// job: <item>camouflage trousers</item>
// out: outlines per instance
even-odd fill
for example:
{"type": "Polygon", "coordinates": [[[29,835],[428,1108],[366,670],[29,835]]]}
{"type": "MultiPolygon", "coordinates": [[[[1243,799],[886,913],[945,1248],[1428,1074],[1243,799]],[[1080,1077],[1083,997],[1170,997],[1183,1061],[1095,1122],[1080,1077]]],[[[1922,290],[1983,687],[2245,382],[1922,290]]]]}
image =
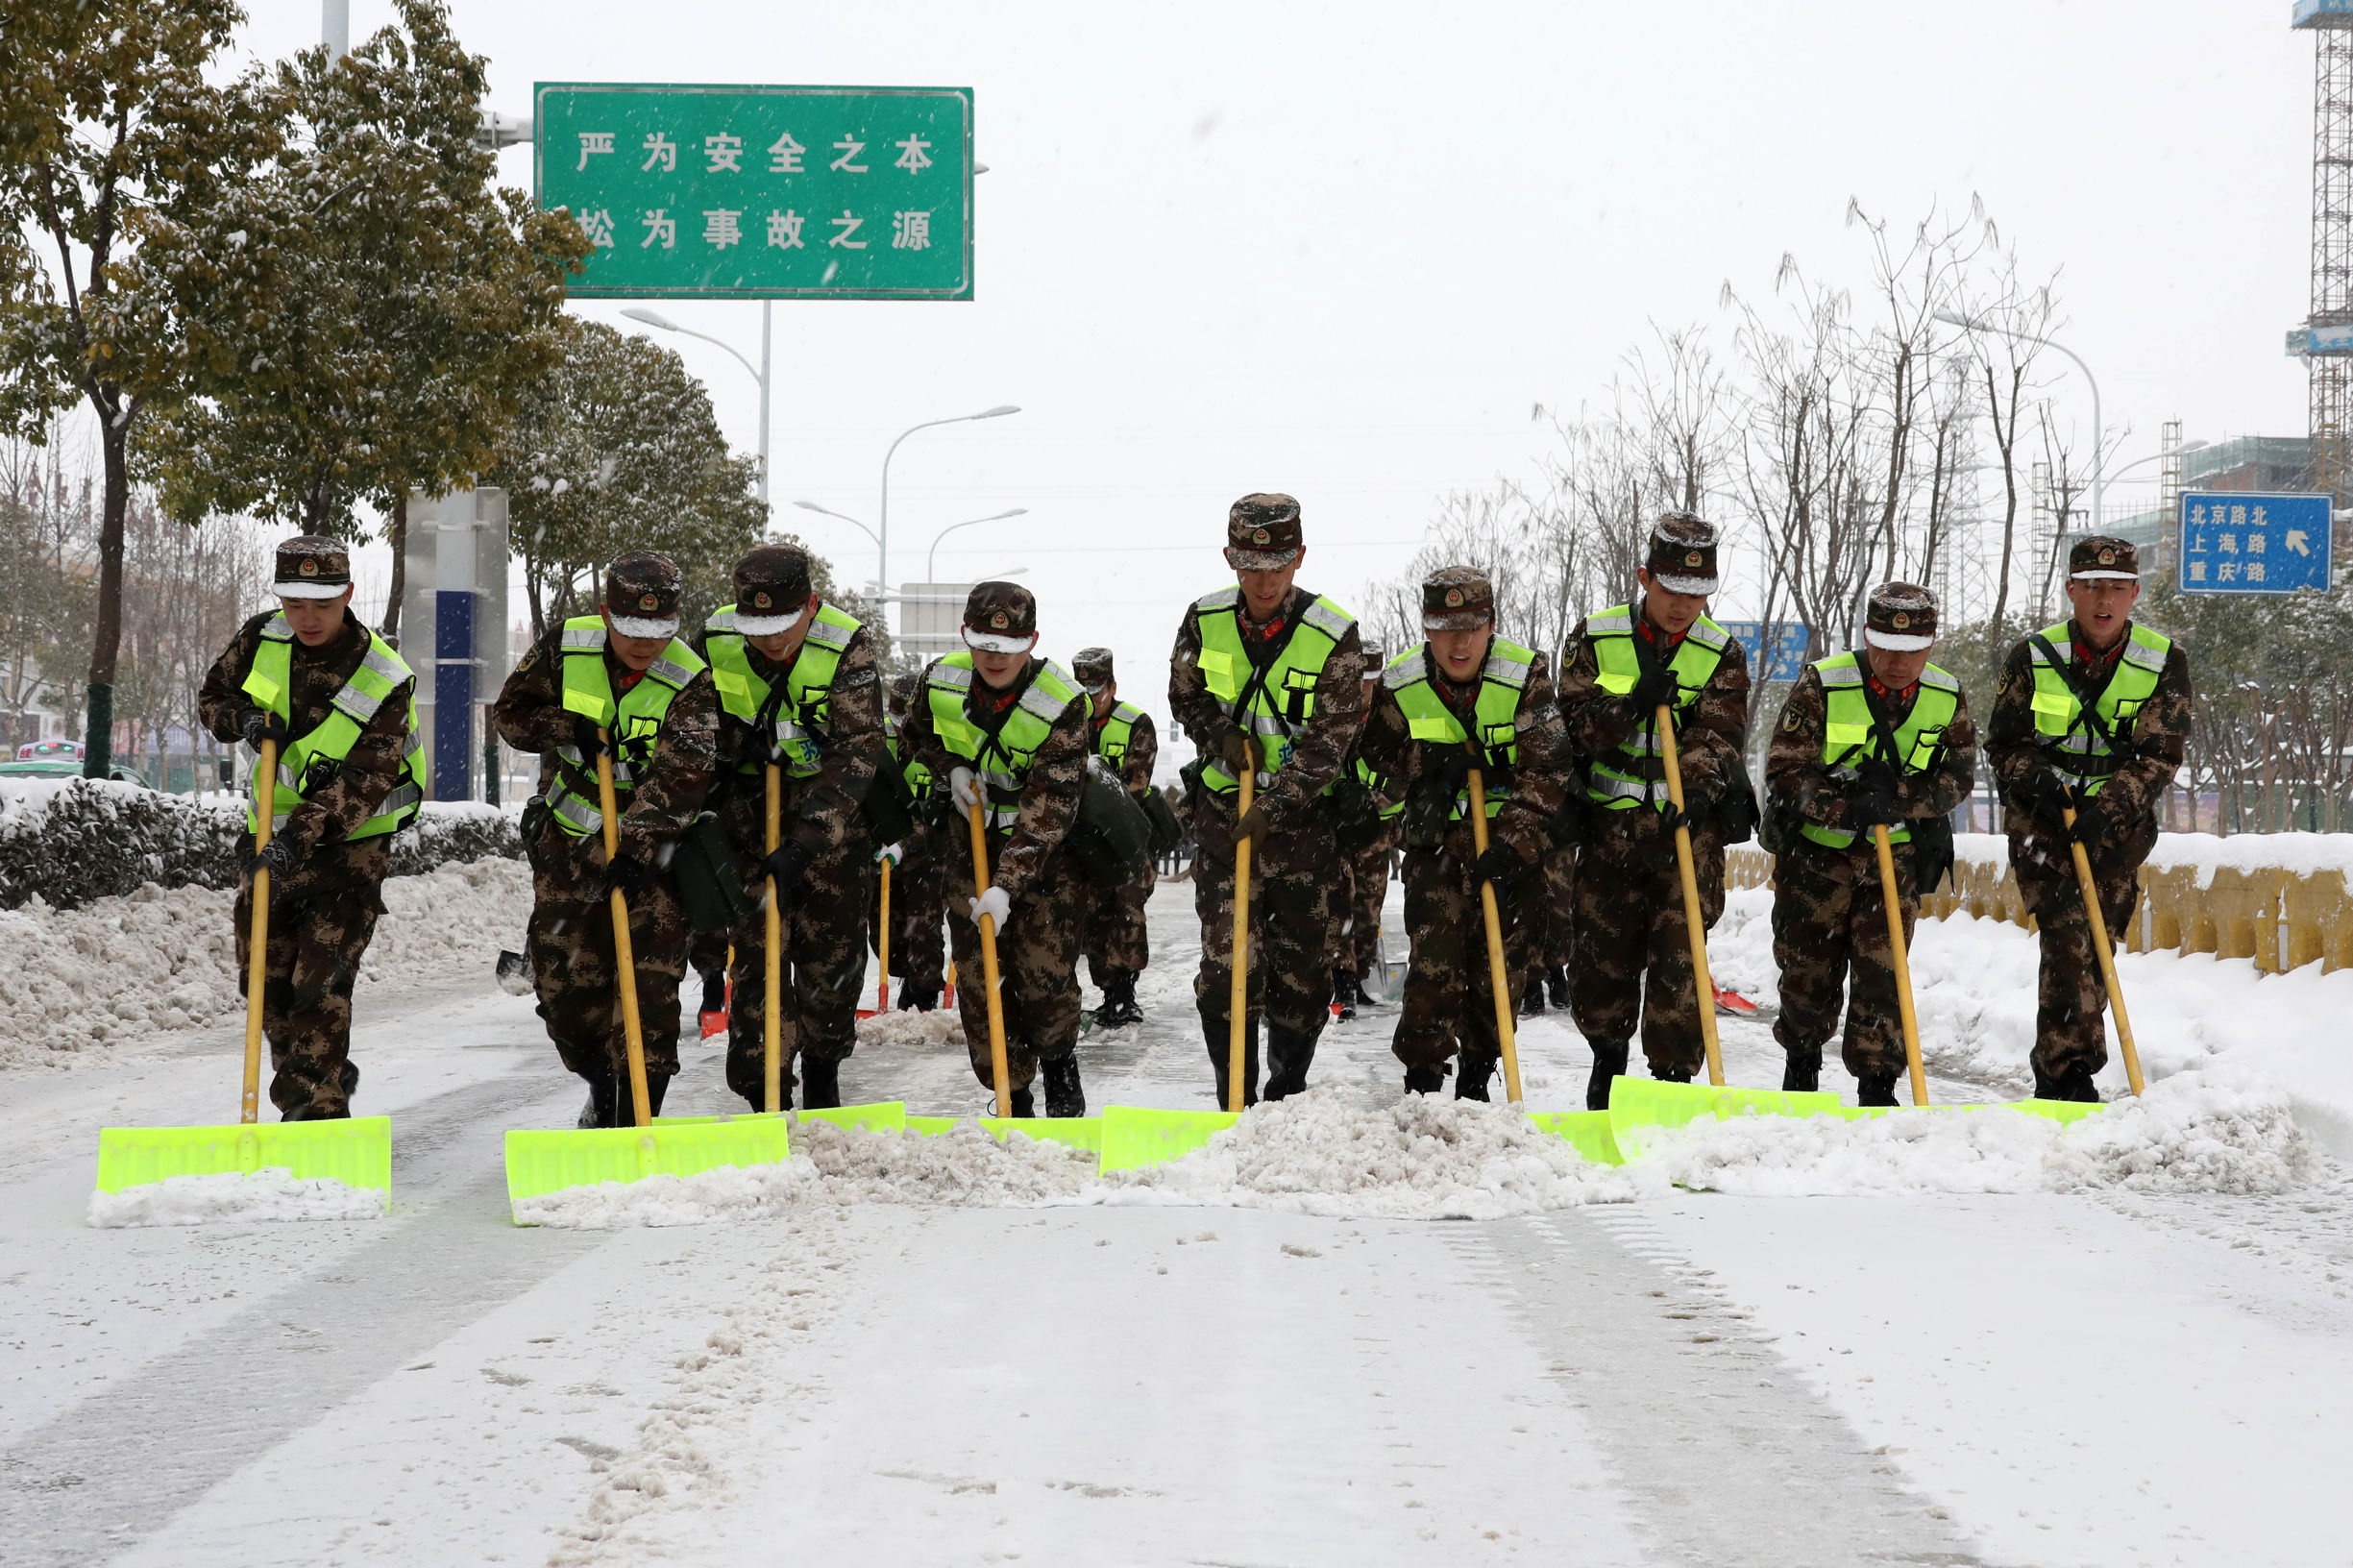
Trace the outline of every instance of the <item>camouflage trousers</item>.
{"type": "MultiPolygon", "coordinates": [[[[1409,1068],[1437,1069],[1458,1053],[1491,1063],[1501,1057],[1483,902],[1471,870],[1472,854],[1468,835],[1451,835],[1445,845],[1408,850],[1404,864],[1405,919],[1412,947],[1400,1019],[1393,1036],[1392,1052],[1409,1068]]],[[[1514,885],[1500,891],[1498,905],[1509,1006],[1516,1015],[1529,964],[1527,907],[1543,891],[1537,870],[1532,867],[1514,885]]]]}
{"type": "MultiPolygon", "coordinates": [[[[780,1091],[788,1102],[797,1080],[792,1066],[796,1058],[838,1063],[852,1054],[855,1044],[855,1017],[866,973],[866,895],[876,879],[870,850],[863,837],[854,834],[846,848],[814,861],[780,914],[782,944],[779,977],[780,1091]]],[[[728,1087],[756,1110],[765,1110],[767,919],[761,880],[763,904],[732,932],[733,956],[725,1076],[728,1087]]]]}
{"type": "MultiPolygon", "coordinates": [[[[1780,1008],[1774,1034],[1787,1055],[1815,1063],[1838,1025],[1844,999],[1843,1065],[1858,1079],[1901,1077],[1909,1067],[1900,1032],[1900,1003],[1876,851],[1867,841],[1843,850],[1800,840],[1776,859],[1773,946],[1780,973],[1780,1008]]],[[[1916,923],[1918,904],[1909,845],[1897,845],[1894,853],[1899,899],[1907,945],[1916,923]]]]}
{"type": "MultiPolygon", "coordinates": [[[[1639,1025],[1643,1048],[1654,1074],[1696,1072],[1704,1061],[1700,1007],[1714,1001],[1698,997],[1679,875],[1670,835],[1654,831],[1632,832],[1605,822],[1579,848],[1575,871],[1570,1009],[1577,1028],[1595,1048],[1629,1046],[1639,1025]]],[[[1693,849],[1704,925],[1712,927],[1723,912],[1725,894],[1723,850],[1707,833],[1694,833],[1693,849]]]]}
{"type": "Polygon", "coordinates": [[[1086,885],[1081,889],[1082,919],[1081,944],[1091,983],[1100,989],[1113,969],[1138,975],[1149,965],[1145,910],[1157,880],[1153,865],[1147,864],[1137,874],[1108,889],[1086,885]]]}
{"type": "MultiPolygon", "coordinates": [[[[1344,896],[1340,853],[1325,824],[1312,822],[1285,834],[1262,834],[1253,840],[1246,981],[1248,1013],[1312,1044],[1328,1021],[1344,896]]],[[[1213,796],[1200,808],[1203,816],[1217,812],[1193,869],[1195,903],[1202,935],[1201,962],[1195,982],[1196,1007],[1205,1023],[1228,1028],[1233,973],[1235,864],[1229,837],[1235,818],[1233,798],[1213,796]]]]}
{"type": "MultiPolygon", "coordinates": [[[[1090,891],[1078,863],[1065,850],[1049,856],[1035,886],[1013,901],[1003,928],[995,933],[1000,1005],[1007,1042],[1008,1090],[1030,1086],[1039,1062],[1068,1056],[1078,1042],[1081,1004],[1077,968],[1084,895],[1090,891]]],[[[948,876],[948,930],[955,968],[957,1007],[975,1078],[985,1087],[994,1088],[980,932],[967,913],[974,894],[969,861],[948,876]]],[[[990,838],[992,866],[1008,838],[994,833],[990,838]]]]}
{"type": "Polygon", "coordinates": [[[1529,930],[1527,967],[1532,971],[1567,967],[1572,959],[1577,850],[1573,847],[1548,847],[1532,879],[1523,919],[1529,930]]]}
{"type": "MultiPolygon", "coordinates": [[[[889,973],[900,983],[893,989],[926,988],[937,993],[944,981],[944,935],[945,866],[934,847],[934,833],[920,828],[902,841],[904,859],[892,870],[889,973]]],[[[880,878],[878,866],[870,883],[868,946],[878,955],[880,878]]]]}
{"type": "MultiPolygon", "coordinates": [[[[2025,908],[2035,917],[2040,949],[2036,1040],[2031,1062],[2048,1077],[2059,1078],[2075,1069],[2096,1073],[2108,1061],[2105,1017],[2107,995],[2071,853],[2066,841],[2034,830],[2011,835],[2012,865],[2025,908]]],[[[2126,841],[2120,853],[2099,856],[2094,862],[2094,884],[2112,945],[2128,930],[2139,901],[2138,872],[2156,838],[2152,822],[2147,833],[2126,841]]]]}
{"type": "MultiPolygon", "coordinates": [[[[270,1102],[285,1115],[344,1116],[360,1073],[349,1059],[354,986],[381,910],[380,885],[388,870],[390,836],[313,847],[284,877],[273,879],[264,960],[262,1020],[271,1050],[270,1102]]],[[[252,883],[249,875],[233,904],[239,979],[249,972],[252,928],[252,883]]],[[[250,855],[254,841],[243,838],[240,849],[250,855]]]]}
{"type": "Polygon", "coordinates": [[[1352,851],[1343,851],[1342,861],[1349,882],[1345,930],[1338,943],[1339,960],[1335,967],[1361,978],[1373,970],[1380,961],[1380,928],[1397,837],[1395,823],[1386,823],[1373,844],[1352,851]]]}
{"type": "MultiPolygon", "coordinates": [[[[609,900],[602,892],[601,838],[574,838],[551,822],[536,848],[533,907],[527,941],[541,1016],[566,1067],[585,1079],[624,1072],[626,1067],[625,1037],[620,1004],[609,900]]],[[[628,921],[642,1041],[649,1077],[673,1075],[677,1071],[678,992],[693,934],[668,878],[656,877],[647,896],[629,901],[628,921]]]]}

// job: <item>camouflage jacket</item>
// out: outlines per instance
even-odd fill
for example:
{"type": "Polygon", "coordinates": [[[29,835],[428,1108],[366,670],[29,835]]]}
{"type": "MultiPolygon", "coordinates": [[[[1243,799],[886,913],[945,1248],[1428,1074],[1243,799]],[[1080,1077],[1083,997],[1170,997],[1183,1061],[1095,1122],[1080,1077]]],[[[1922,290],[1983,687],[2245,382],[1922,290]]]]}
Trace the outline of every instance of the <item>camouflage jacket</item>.
{"type": "MultiPolygon", "coordinates": [[[[1723,797],[1740,772],[1747,730],[1750,683],[1745,649],[1737,641],[1728,643],[1709,681],[1683,716],[1676,739],[1687,806],[1723,797]]],[[[1601,687],[1593,637],[1582,621],[1565,650],[1558,691],[1559,709],[1573,754],[1583,761],[1607,753],[1626,741],[1650,716],[1640,711],[1631,694],[1614,697],[1601,687]]],[[[1669,840],[1672,836],[1664,826],[1666,813],[1655,810],[1611,810],[1592,813],[1594,837],[1669,840]]],[[[1643,609],[1638,602],[1633,609],[1640,625],[1643,609]]]]}
{"type": "MultiPolygon", "coordinates": [[[[1291,759],[1274,774],[1274,782],[1254,798],[1271,831],[1280,832],[1298,826],[1344,766],[1366,711],[1360,628],[1352,625],[1325,662],[1314,691],[1314,713],[1294,739],[1291,759]]],[[[1170,712],[1203,756],[1218,756],[1229,736],[1244,733],[1210,693],[1197,665],[1203,646],[1196,614],[1189,607],[1178,632],[1172,654],[1169,692],[1170,712]]],[[[1284,624],[1294,625],[1317,596],[1294,585],[1282,609],[1284,624]]],[[[1235,797],[1218,796],[1230,815],[1235,797]]],[[[1241,618],[1245,628],[1250,625],[1245,608],[1241,618]]]]}
{"type": "MultiPolygon", "coordinates": [[[[1032,891],[1074,824],[1091,750],[1091,731],[1083,691],[1055,721],[1027,772],[1017,819],[1010,834],[992,834],[991,882],[1016,899],[1032,891]]],[[[902,753],[930,769],[937,789],[944,790],[951,769],[970,766],[968,760],[949,752],[939,739],[927,699],[913,704],[900,731],[902,753]]],[[[964,703],[966,718],[985,731],[995,732],[1043,663],[1033,654],[1022,674],[1003,692],[990,688],[976,671],[964,703]]],[[[969,830],[951,821],[941,850],[945,855],[964,858],[968,870],[969,830]]]]}
{"type": "MultiPolygon", "coordinates": [[[[1534,863],[1552,846],[1547,825],[1559,811],[1570,781],[1571,755],[1545,655],[1536,653],[1515,711],[1516,754],[1507,798],[1490,822],[1491,837],[1510,845],[1526,862],[1534,863]]],[[[1410,790],[1413,781],[1438,770],[1443,760],[1436,746],[1410,738],[1408,720],[1392,690],[1384,684],[1375,692],[1357,750],[1398,799],[1410,790]]],[[[1475,685],[1466,692],[1434,674],[1433,685],[1453,709],[1466,714],[1479,690],[1475,685]]]]}
{"type": "MultiPolygon", "coordinates": [[[[363,729],[333,779],[310,795],[289,817],[278,834],[306,848],[336,841],[371,819],[400,781],[414,681],[397,686],[363,729]]],[[[289,736],[298,740],[318,726],[331,713],[331,700],[359,665],[371,646],[368,630],[346,607],[343,626],[328,644],[314,650],[296,639],[290,647],[289,736]]],[[[241,740],[240,717],[255,704],[242,688],[261,641],[260,630],[278,612],[272,609],[251,617],[208,673],[199,695],[199,715],[208,730],[223,742],[241,740]]]]}
{"type": "MultiPolygon", "coordinates": [[[[821,772],[807,778],[782,778],[782,808],[785,833],[817,856],[836,852],[862,831],[862,802],[879,769],[888,764],[891,755],[883,719],[883,686],[869,632],[861,626],[844,649],[829,689],[821,772]]],[[[742,764],[763,768],[769,751],[758,726],[719,708],[717,748],[719,767],[708,803],[734,822],[765,822],[765,780],[762,772],[745,774],[737,771],[742,764]]],[[[752,672],[772,687],[788,676],[793,665],[772,663],[747,641],[745,650],[752,672]]],[[[690,645],[708,659],[702,636],[690,645]]]]}
{"type": "MultiPolygon", "coordinates": [[[[2100,790],[2107,844],[2120,842],[2132,829],[2153,823],[2157,801],[2183,763],[2194,720],[2194,697],[2185,649],[2179,640],[2172,641],[2154,692],[2133,720],[2131,755],[2100,790]]],[[[2046,750],[2036,730],[2031,705],[2034,689],[2030,646],[2023,640],[2013,648],[2003,666],[1989,723],[1987,750],[1998,788],[2006,807],[2005,825],[2015,838],[2030,831],[2031,815],[2022,804],[2027,782],[2047,766],[2046,750]]],[[[2079,631],[2071,620],[2068,645],[2059,650],[2071,659],[2079,631]]],[[[2101,690],[2117,666],[2112,662],[2094,689],[2101,690]]]]}
{"type": "MultiPolygon", "coordinates": [[[[1826,692],[1816,670],[1809,665],[1794,685],[1773,735],[1766,765],[1766,790],[1772,802],[1791,806],[1804,822],[1844,831],[1857,828],[1849,819],[1849,787],[1831,778],[1822,757],[1827,711],[1826,692]]],[[[1974,783],[1977,739],[1964,694],[1956,692],[1956,711],[1946,731],[1944,749],[1935,766],[1922,772],[1906,772],[1899,782],[1898,804],[1906,818],[1927,819],[1949,815],[1969,794],[1974,783]]],[[[1913,698],[1884,699],[1879,710],[1892,731],[1909,715],[1918,688],[1913,698]]]]}
{"type": "MultiPolygon", "coordinates": [[[[1117,769],[1122,784],[1133,795],[1140,795],[1150,788],[1157,760],[1158,745],[1156,727],[1149,714],[1140,711],[1131,729],[1127,747],[1117,769]]],[[[1089,721],[1090,745],[1099,747],[1102,728],[1109,721],[1109,715],[1102,721],[1089,721]]]]}
{"type": "MultiPolygon", "coordinates": [[[[698,674],[670,702],[649,766],[627,799],[618,829],[622,856],[649,865],[699,813],[715,769],[718,703],[708,670],[698,674]]],[[[574,744],[576,715],[563,707],[560,626],[532,647],[516,666],[492,708],[491,721],[505,743],[518,750],[543,753],[543,782],[555,748],[574,744]]],[[[602,657],[616,697],[638,678],[616,659],[608,647],[602,657]]]]}

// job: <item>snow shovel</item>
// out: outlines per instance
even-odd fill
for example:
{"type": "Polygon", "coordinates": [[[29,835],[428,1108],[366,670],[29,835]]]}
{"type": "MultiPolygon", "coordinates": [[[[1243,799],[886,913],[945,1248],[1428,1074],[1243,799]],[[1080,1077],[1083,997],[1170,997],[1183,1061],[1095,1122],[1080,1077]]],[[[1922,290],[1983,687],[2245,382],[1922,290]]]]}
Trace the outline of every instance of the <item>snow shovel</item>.
{"type": "MultiPolygon", "coordinates": [[[[268,870],[257,866],[253,873],[246,1029],[240,1120],[234,1125],[153,1128],[101,1128],[96,1188],[106,1194],[175,1177],[249,1174],[270,1168],[285,1168],[294,1179],[330,1178],[356,1188],[382,1190],[386,1212],[390,1202],[390,1118],[382,1116],[262,1124],[257,1120],[270,891],[268,870]]],[[[257,853],[271,841],[279,745],[263,740],[257,773],[257,853]]],[[[254,694],[266,701],[276,698],[273,691],[254,694]]]]}
{"type": "Polygon", "coordinates": [[[2077,818],[2073,806],[2063,807],[2063,820],[2070,832],[2071,847],[2094,944],[2112,1011],[2131,1091],[2137,1097],[2145,1092],[2145,1081],[2126,1011],[2104,917],[2100,908],[2087,851],[2072,832],[2077,818]]]}
{"type": "MultiPolygon", "coordinates": [[[[1494,1013],[1508,1104],[1521,1105],[1523,1097],[1517,1058],[1513,1012],[1507,986],[1507,969],[1495,887],[1483,879],[1479,885],[1483,919],[1494,1013]]],[[[1483,857],[1490,845],[1482,770],[1470,769],[1467,780],[1476,854],[1483,857]]],[[[1711,1064],[1714,1060],[1710,1029],[1711,1064]]]]}
{"type": "Polygon", "coordinates": [[[891,905],[893,862],[886,856],[880,864],[879,899],[877,927],[879,970],[877,1016],[887,1016],[890,1010],[890,978],[888,967],[891,953],[891,905]]]}
{"type": "MultiPolygon", "coordinates": [[[[625,895],[618,887],[609,893],[619,1000],[622,1009],[634,1125],[618,1128],[508,1131],[504,1147],[510,1204],[573,1187],[632,1182],[658,1175],[688,1177],[713,1169],[778,1163],[790,1157],[787,1117],[774,1114],[657,1124],[651,1119],[625,895]]],[[[618,814],[608,741],[597,757],[603,842],[609,865],[618,850],[618,814]]],[[[774,1045],[776,1008],[770,1006],[769,1085],[775,1089],[780,1059],[774,1045]]],[[[771,923],[768,974],[778,975],[777,923],[771,923]]],[[[781,1094],[771,1092],[766,1103],[777,1104],[781,1094]]],[[[777,989],[772,983],[768,996],[773,1004],[777,989]]]]}
{"type": "Polygon", "coordinates": [[[1908,964],[1908,958],[1889,828],[1885,823],[1874,823],[1873,830],[1890,940],[1900,1023],[1914,1107],[1925,1107],[1928,1101],[1908,964]]]}
{"type": "MultiPolygon", "coordinates": [[[[1722,1088],[1725,1084],[1720,1044],[1712,1001],[1715,992],[1707,964],[1704,924],[1688,825],[1678,824],[1674,836],[1696,983],[1695,991],[1710,1086],[1722,1088]]],[[[1684,796],[1671,710],[1663,702],[1656,710],[1655,720],[1669,798],[1679,818],[1684,809],[1684,796]]]]}
{"type": "MultiPolygon", "coordinates": [[[[1252,845],[1249,839],[1238,839],[1235,847],[1234,930],[1229,1000],[1230,1032],[1227,1113],[1238,1115],[1245,1106],[1246,1043],[1249,1033],[1247,992],[1249,889],[1252,845]]],[[[1238,786],[1238,821],[1253,808],[1257,759],[1256,748],[1246,739],[1244,765],[1238,786]]]]}
{"type": "MultiPolygon", "coordinates": [[[[769,874],[765,911],[763,1107],[768,1114],[784,1110],[781,1083],[782,1052],[780,1033],[782,917],[778,889],[773,873],[769,874]]],[[[772,857],[780,846],[781,831],[781,767],[772,762],[765,768],[765,849],[772,857]]]]}
{"type": "MultiPolygon", "coordinates": [[[[1008,1054],[999,984],[999,974],[993,917],[984,914],[976,920],[981,945],[996,1115],[999,1119],[1011,1118],[1008,1054]]],[[[976,898],[985,893],[990,883],[982,802],[976,797],[968,809],[976,898]]],[[[984,788],[975,780],[975,789],[984,788]]]]}

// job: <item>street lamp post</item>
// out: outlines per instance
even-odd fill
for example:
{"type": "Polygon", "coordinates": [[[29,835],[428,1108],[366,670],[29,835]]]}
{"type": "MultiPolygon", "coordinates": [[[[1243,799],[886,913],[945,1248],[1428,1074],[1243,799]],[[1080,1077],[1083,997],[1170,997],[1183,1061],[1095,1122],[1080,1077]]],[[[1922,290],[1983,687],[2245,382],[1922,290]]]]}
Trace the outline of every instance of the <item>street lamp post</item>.
{"type": "Polygon", "coordinates": [[[936,535],[927,556],[926,569],[926,581],[937,581],[936,569],[936,553],[942,540],[949,534],[963,527],[1026,515],[1026,508],[1017,507],[987,517],[972,519],[949,527],[936,535]]]}
{"type": "Polygon", "coordinates": [[[759,388],[758,445],[758,498],[765,505],[770,498],[771,358],[772,302],[763,301],[761,360],[757,369],[739,352],[720,338],[681,326],[649,307],[629,307],[621,312],[625,317],[662,331],[675,332],[715,344],[729,353],[754,377],[759,388]]]}
{"type": "Polygon", "coordinates": [[[2096,534],[2104,528],[2104,456],[2100,396],[2096,381],[2087,363],[2071,350],[2051,339],[2003,327],[1977,321],[1951,311],[1934,311],[1936,321],[1970,331],[1984,331],[2050,348],[2068,357],[2083,374],[2091,390],[2095,431],[2095,450],[2093,457],[2093,530],[2096,534]]]}
{"type": "Polygon", "coordinates": [[[878,540],[878,584],[886,589],[888,585],[888,479],[891,461],[900,444],[911,435],[921,429],[948,424],[995,418],[1019,412],[1018,405],[997,405],[977,413],[924,422],[907,429],[895,439],[886,453],[881,480],[880,530],[878,540]]]}

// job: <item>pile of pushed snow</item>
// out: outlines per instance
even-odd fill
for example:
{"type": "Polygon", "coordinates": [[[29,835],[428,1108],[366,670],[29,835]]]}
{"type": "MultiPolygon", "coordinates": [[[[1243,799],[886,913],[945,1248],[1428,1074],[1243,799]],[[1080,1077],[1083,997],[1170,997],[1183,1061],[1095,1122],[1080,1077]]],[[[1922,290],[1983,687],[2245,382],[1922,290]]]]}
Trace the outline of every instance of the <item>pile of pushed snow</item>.
{"type": "Polygon", "coordinates": [[[1633,1198],[1633,1185],[1619,1169],[1586,1163],[1564,1139],[1537,1129],[1520,1110],[1507,1106],[1411,1094],[1373,1112],[1336,1088],[1255,1107],[1205,1147],[1168,1164],[1108,1175],[1099,1201],[1265,1208],[1328,1217],[1488,1218],[1633,1198]]]}
{"type": "Polygon", "coordinates": [[[2274,1084],[2192,1071],[2153,1084],[2148,1090],[2066,1127],[2043,1116],[1992,1108],[1902,1113],[1859,1121],[1762,1115],[1703,1121],[1653,1134],[1633,1169],[1643,1179],[1661,1177],[1679,1186],[1751,1195],[1875,1195],[1917,1192],[2145,1191],[2272,1194],[2307,1184],[2319,1174],[2318,1155],[2292,1118],[2287,1094],[2274,1084]]]}
{"type": "Polygon", "coordinates": [[[110,1193],[92,1192],[86,1222],[96,1228],[200,1225],[221,1223],[375,1219],[384,1216],[389,1199],[382,1190],[355,1188],[330,1178],[295,1178],[286,1167],[266,1167],[255,1172],[175,1176],[110,1193]]]}
{"type": "Polygon", "coordinates": [[[959,1014],[952,1008],[936,1008],[928,1012],[899,1011],[857,1020],[856,1037],[860,1044],[875,1046],[931,1048],[950,1045],[963,1046],[966,1042],[959,1014]]]}
{"type": "MultiPolygon", "coordinates": [[[[243,1015],[242,977],[236,968],[232,893],[192,886],[168,890],[150,884],[126,896],[105,898],[66,911],[37,900],[0,914],[0,1066],[65,1063],[89,1045],[125,1043],[157,1034],[237,1021],[243,1015]]],[[[517,944],[531,903],[530,872],[523,863],[494,859],[443,867],[424,875],[389,878],[382,887],[385,908],[361,968],[363,982],[414,982],[489,976],[501,947],[517,944]]]]}
{"type": "Polygon", "coordinates": [[[686,1176],[657,1175],[627,1183],[604,1183],[573,1188],[516,1201],[512,1209],[516,1224],[595,1230],[692,1225],[774,1217],[814,1201],[819,1181],[814,1165],[797,1156],[785,1162],[749,1167],[726,1167],[686,1176]]]}

